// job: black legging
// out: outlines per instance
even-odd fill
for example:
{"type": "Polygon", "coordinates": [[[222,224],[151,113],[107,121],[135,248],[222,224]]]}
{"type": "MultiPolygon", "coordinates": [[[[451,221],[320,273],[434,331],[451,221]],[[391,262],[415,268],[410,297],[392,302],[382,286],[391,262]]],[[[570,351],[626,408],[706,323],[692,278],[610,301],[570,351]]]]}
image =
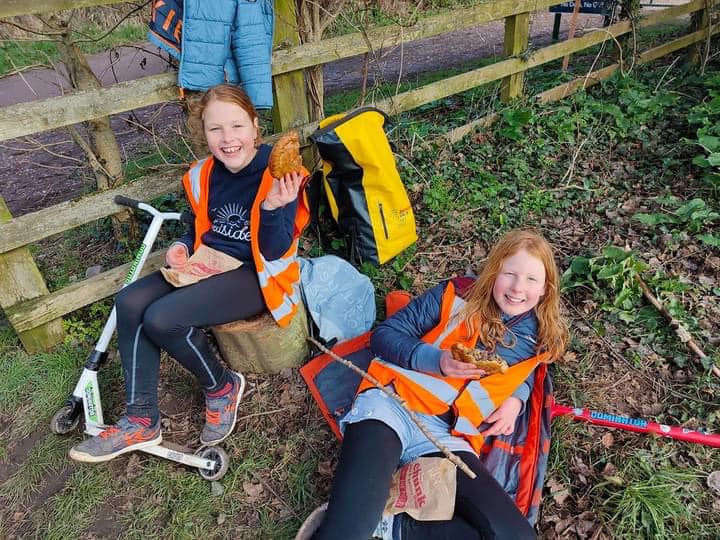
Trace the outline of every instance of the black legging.
{"type": "Polygon", "coordinates": [[[249,318],[262,312],[265,308],[256,272],[252,267],[244,266],[237,269],[205,279],[195,284],[178,289],[165,281],[160,272],[153,273],[122,289],[116,298],[118,342],[124,372],[127,408],[127,415],[148,417],[155,421],[158,417],[158,385],[160,349],[165,350],[198,378],[200,384],[209,392],[221,389],[228,381],[228,372],[221,364],[203,329],[205,327],[249,318]]]}
{"type": "MultiPolygon", "coordinates": [[[[324,521],[312,540],[367,540],[379,522],[388,496],[393,472],[397,468],[402,450],[400,440],[391,428],[376,419],[349,424],[345,431],[340,457],[324,521]]],[[[447,521],[417,521],[405,514],[402,519],[400,532],[402,540],[457,540],[504,539],[513,540],[536,539],[535,531],[508,495],[472,452],[455,452],[478,477],[473,480],[457,469],[457,486],[454,518],[447,521]]],[[[442,453],[432,453],[432,457],[442,456],[442,453]]]]}

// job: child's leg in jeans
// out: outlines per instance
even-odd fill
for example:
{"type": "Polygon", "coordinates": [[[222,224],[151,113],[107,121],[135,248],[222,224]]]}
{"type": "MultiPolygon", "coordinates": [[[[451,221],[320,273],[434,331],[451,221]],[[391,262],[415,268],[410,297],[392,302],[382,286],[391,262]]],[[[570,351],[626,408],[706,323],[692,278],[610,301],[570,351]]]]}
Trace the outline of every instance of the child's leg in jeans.
{"type": "Polygon", "coordinates": [[[392,476],[398,465],[402,449],[399,438],[391,428],[378,420],[367,420],[349,424],[345,431],[339,462],[337,468],[325,518],[317,533],[313,536],[313,540],[368,540],[380,520],[389,492],[392,476]]]}

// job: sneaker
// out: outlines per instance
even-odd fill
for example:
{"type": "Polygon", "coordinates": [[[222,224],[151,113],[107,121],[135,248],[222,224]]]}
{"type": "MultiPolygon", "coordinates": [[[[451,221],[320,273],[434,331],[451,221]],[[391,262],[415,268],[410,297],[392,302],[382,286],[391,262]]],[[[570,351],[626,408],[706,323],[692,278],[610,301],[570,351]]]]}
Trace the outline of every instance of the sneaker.
{"type": "Polygon", "coordinates": [[[130,421],[127,417],[123,416],[115,425],[109,427],[97,435],[74,446],[69,452],[69,457],[78,462],[96,463],[110,460],[121,454],[160,444],[162,440],[159,418],[155,424],[148,427],[130,421]]]}
{"type": "Polygon", "coordinates": [[[200,437],[201,444],[207,446],[216,445],[228,437],[234,429],[237,418],[238,406],[243,394],[245,386],[245,380],[242,374],[234,372],[230,372],[233,387],[229,392],[224,395],[217,397],[212,397],[206,396],[206,422],[200,437]]]}
{"type": "Polygon", "coordinates": [[[294,540],[309,540],[319,528],[324,518],[327,508],[327,503],[324,503],[313,511],[306,519],[297,533],[294,540]]]}

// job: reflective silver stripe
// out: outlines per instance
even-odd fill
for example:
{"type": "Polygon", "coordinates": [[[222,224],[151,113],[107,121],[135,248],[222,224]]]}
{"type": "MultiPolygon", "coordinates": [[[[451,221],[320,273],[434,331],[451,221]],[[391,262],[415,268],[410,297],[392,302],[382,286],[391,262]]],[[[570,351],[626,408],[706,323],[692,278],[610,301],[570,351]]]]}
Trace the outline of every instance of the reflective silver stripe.
{"type": "MultiPolygon", "coordinates": [[[[287,270],[289,266],[297,261],[297,240],[294,240],[289,250],[291,254],[285,257],[271,261],[267,261],[260,252],[259,255],[263,265],[263,269],[257,272],[259,283],[263,290],[269,285],[271,279],[287,270]]],[[[298,283],[292,283],[292,293],[288,294],[283,291],[283,297],[282,302],[277,308],[269,310],[273,317],[277,322],[292,313],[294,306],[300,303],[300,297],[298,283]]]]}
{"type": "Polygon", "coordinates": [[[464,416],[458,417],[454,426],[453,427],[454,430],[463,434],[470,435],[476,435],[480,434],[477,428],[464,416]]]}
{"type": "Polygon", "coordinates": [[[478,407],[484,417],[489,416],[496,408],[486,389],[482,385],[479,381],[473,380],[466,386],[465,391],[470,393],[473,401],[478,407]]]}
{"type": "Polygon", "coordinates": [[[446,337],[456,329],[460,321],[458,317],[459,313],[466,303],[462,298],[456,296],[453,301],[453,305],[451,307],[450,319],[446,327],[443,331],[433,343],[437,347],[439,347],[446,337]]]}
{"type": "Polygon", "coordinates": [[[195,200],[194,204],[199,204],[199,202],[201,191],[201,187],[200,176],[202,168],[204,164],[208,158],[203,158],[205,159],[200,160],[192,167],[190,169],[188,173],[189,175],[192,195],[195,200]]]}
{"type": "Polygon", "coordinates": [[[195,353],[198,358],[199,359],[209,375],[212,381],[212,386],[213,388],[217,386],[217,382],[207,364],[203,356],[195,346],[190,340],[190,337],[195,327],[190,327],[190,329],[186,336],[186,341],[189,346],[195,353]]]}
{"type": "Polygon", "coordinates": [[[272,276],[273,275],[269,273],[263,270],[263,271],[258,272],[258,277],[259,283],[261,288],[265,288],[268,285],[269,281],[272,276]]]}
{"type": "Polygon", "coordinates": [[[137,328],[133,343],[132,364],[131,375],[130,394],[130,398],[129,400],[130,404],[134,404],[135,398],[135,382],[136,378],[137,356],[137,351],[140,333],[141,333],[143,326],[141,323],[137,328]]]}
{"type": "Polygon", "coordinates": [[[285,296],[282,304],[275,309],[274,310],[270,310],[273,317],[276,321],[280,320],[291,313],[294,306],[297,302],[292,301],[290,297],[285,296]]]}
{"type": "Polygon", "coordinates": [[[374,360],[387,368],[400,374],[409,379],[431,393],[436,397],[449,405],[455,400],[458,395],[458,390],[451,385],[436,377],[412,370],[408,370],[381,360],[375,358],[374,360]]]}
{"type": "Polygon", "coordinates": [[[261,253],[260,256],[263,263],[263,270],[259,271],[258,275],[260,286],[264,288],[269,283],[269,278],[284,272],[297,258],[294,254],[287,257],[271,261],[266,261],[261,253]]]}

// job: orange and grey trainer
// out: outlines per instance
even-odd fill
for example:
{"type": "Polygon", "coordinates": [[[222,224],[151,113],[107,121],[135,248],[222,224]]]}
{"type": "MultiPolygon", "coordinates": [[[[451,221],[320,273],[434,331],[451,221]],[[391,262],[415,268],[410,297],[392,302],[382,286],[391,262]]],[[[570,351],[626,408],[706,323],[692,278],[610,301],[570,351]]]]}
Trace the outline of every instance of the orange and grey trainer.
{"type": "Polygon", "coordinates": [[[97,435],[74,446],[69,452],[69,457],[80,462],[96,463],[110,460],[124,453],[160,444],[162,440],[159,418],[154,424],[147,427],[139,423],[133,422],[124,416],[114,425],[109,427],[97,435]]]}
{"type": "Polygon", "coordinates": [[[237,418],[239,404],[245,388],[245,380],[242,374],[230,371],[231,383],[232,387],[221,396],[206,395],[206,422],[200,437],[201,444],[208,446],[215,445],[227,438],[233,431],[237,418]]]}

